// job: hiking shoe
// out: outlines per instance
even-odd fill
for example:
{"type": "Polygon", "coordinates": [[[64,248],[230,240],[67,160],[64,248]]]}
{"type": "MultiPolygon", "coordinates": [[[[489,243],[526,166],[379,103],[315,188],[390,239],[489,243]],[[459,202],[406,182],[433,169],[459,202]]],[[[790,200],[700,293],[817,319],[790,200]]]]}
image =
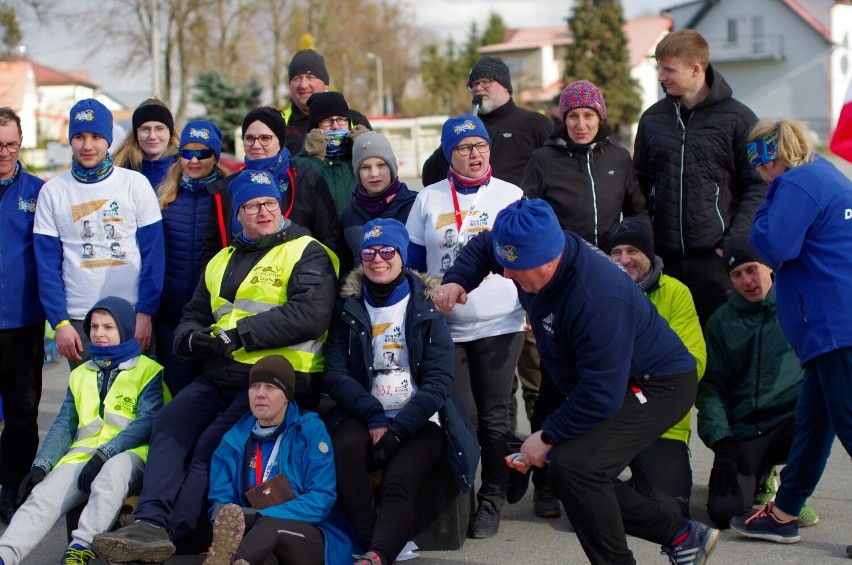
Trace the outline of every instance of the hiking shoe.
{"type": "Polygon", "coordinates": [[[492,537],[497,534],[500,522],[500,514],[492,504],[487,501],[483,501],[479,506],[476,513],[475,518],[469,527],[468,536],[473,539],[483,539],[492,537]]]}
{"type": "Polygon", "coordinates": [[[543,488],[534,490],[534,511],[536,516],[544,518],[550,518],[559,517],[561,513],[559,499],[555,497],[551,489],[547,487],[541,487],[543,488]]]}
{"type": "Polygon", "coordinates": [[[245,519],[241,508],[235,504],[226,504],[220,510],[213,523],[213,538],[212,543],[207,553],[207,557],[204,563],[206,565],[229,565],[244,535],[245,529],[245,519]]]}
{"type": "Polygon", "coordinates": [[[759,486],[754,498],[754,504],[763,507],[770,501],[774,501],[778,487],[778,479],[774,466],[770,471],[766,481],[759,486]]]}
{"type": "Polygon", "coordinates": [[[811,507],[804,505],[801,510],[798,516],[798,523],[799,527],[810,527],[815,525],[820,521],[815,511],[811,507]]]}
{"type": "Polygon", "coordinates": [[[730,522],[731,529],[744,537],[788,544],[800,542],[800,537],[798,533],[798,519],[794,518],[783,523],[771,513],[775,503],[770,502],[757,512],[750,516],[733,517],[730,522]]]}
{"type": "Polygon", "coordinates": [[[688,531],[680,540],[669,546],[662,546],[661,553],[668,556],[671,565],[703,565],[714,547],[719,535],[719,530],[713,528],[696,520],[691,520],[687,523],[688,531]]]}
{"type": "Polygon", "coordinates": [[[122,563],[137,561],[145,563],[160,563],[171,557],[175,552],[175,546],[171,541],[165,528],[142,521],[137,521],[129,525],[112,532],[101,533],[94,536],[92,548],[99,558],[109,562],[122,563]]]}
{"type": "Polygon", "coordinates": [[[60,562],[60,565],[87,565],[89,561],[96,558],[95,553],[90,549],[79,544],[73,544],[66,549],[60,562]]]}

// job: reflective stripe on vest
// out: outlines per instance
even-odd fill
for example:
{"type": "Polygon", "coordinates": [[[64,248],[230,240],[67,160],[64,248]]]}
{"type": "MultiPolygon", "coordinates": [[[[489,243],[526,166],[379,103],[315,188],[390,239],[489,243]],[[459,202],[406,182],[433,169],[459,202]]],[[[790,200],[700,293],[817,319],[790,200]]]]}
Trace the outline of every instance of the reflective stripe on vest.
{"type": "MultiPolygon", "coordinates": [[[[136,417],[136,409],[139,396],[147,385],[162,372],[163,367],[154,361],[144,356],[139,356],[135,367],[120,371],[110,387],[103,402],[104,412],[103,418],[99,415],[100,401],[97,380],[98,371],[90,367],[88,363],[79,366],[70,374],[69,385],[74,401],[79,424],[73,442],[56,466],[66,463],[80,463],[89,460],[98,447],[108,442],[125,429],[136,417]]],[[[148,452],[148,443],[126,450],[138,454],[145,462],[148,452]]],[[[171,399],[168,391],[164,386],[164,403],[171,399]]]]}
{"type": "MultiPolygon", "coordinates": [[[[211,298],[211,306],[216,328],[226,331],[237,327],[237,322],[241,319],[277,308],[287,302],[287,287],[295,265],[300,261],[309,243],[317,243],[326,250],[337,274],[339,270],[339,261],[333,252],[310,236],[304,235],[275,246],[266,253],[254,266],[239,286],[233,303],[221,297],[222,280],[235,250],[233,246],[222,250],[210,260],[205,271],[205,282],[211,298]]],[[[252,365],[265,356],[276,354],[282,355],[290,361],[296,371],[311,373],[322,372],[324,364],[322,350],[327,334],[327,330],[317,339],[284,347],[248,352],[242,347],[233,352],[233,360],[252,365]]]]}

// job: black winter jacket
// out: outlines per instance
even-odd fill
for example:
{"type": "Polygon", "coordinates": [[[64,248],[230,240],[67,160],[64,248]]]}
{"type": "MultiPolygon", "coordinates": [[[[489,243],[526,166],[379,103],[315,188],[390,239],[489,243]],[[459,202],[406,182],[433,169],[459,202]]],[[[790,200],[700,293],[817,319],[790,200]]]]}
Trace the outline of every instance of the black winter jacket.
{"type": "Polygon", "coordinates": [[[533,153],[526,168],[521,185],[527,197],[544,199],[553,208],[562,229],[574,232],[593,245],[603,247],[612,227],[621,220],[621,215],[637,217],[650,222],[645,199],[640,190],[634,173],[632,160],[627,150],[610,143],[608,138],[612,129],[603,124],[594,142],[581,145],[571,142],[564,127],[558,129],[543,147],[533,153]]]}
{"type": "Polygon", "coordinates": [[[654,230],[656,253],[665,259],[698,255],[723,246],[728,237],[749,234],[755,211],[765,198],[766,186],[748,162],[745,148],[748,132],[757,121],[755,113],[732,97],[732,90],[718,71],[708,64],[706,75],[710,91],[707,97],[691,109],[685,109],[679,98],[667,96],[650,107],[640,119],[634,150],[634,163],[638,182],[648,201],[654,230]]]}
{"type": "MultiPolygon", "coordinates": [[[[509,183],[519,186],[528,160],[533,152],[543,146],[553,129],[552,121],[542,114],[517,107],[511,98],[507,103],[487,114],[479,115],[491,140],[490,163],[492,167],[493,176],[509,183]]],[[[422,171],[422,182],[425,187],[447,178],[449,164],[444,157],[442,148],[438,147],[424,164],[422,171]]]]}

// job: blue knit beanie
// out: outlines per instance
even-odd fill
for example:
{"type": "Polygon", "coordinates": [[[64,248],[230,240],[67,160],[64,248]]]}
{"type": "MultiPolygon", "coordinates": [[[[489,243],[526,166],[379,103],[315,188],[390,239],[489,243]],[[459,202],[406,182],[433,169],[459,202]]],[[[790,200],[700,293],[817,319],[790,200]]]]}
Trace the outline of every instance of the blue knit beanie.
{"type": "Polygon", "coordinates": [[[199,143],[214,151],[216,160],[219,161],[222,148],[222,135],[220,129],[212,122],[201,120],[189,121],[181,132],[180,141],[180,149],[191,143],[199,143]]]}
{"type": "Polygon", "coordinates": [[[98,301],[89,311],[85,316],[83,325],[87,338],[91,332],[91,322],[92,312],[96,310],[106,310],[111,314],[118,328],[120,337],[122,343],[134,338],[136,325],[136,315],[134,307],[124,298],[109,296],[98,301]]]}
{"type": "Polygon", "coordinates": [[[360,250],[368,248],[375,245],[387,246],[395,248],[401,257],[403,266],[407,263],[407,253],[409,241],[409,235],[403,223],[391,218],[377,218],[364,225],[363,232],[363,237],[360,250]]]}
{"type": "Polygon", "coordinates": [[[483,123],[479,117],[468,114],[464,114],[457,117],[451,118],[446,121],[442,127],[441,144],[443,153],[447,162],[450,163],[453,149],[464,139],[468,137],[482,137],[490,143],[491,141],[487,131],[483,123]]]}
{"type": "Polygon", "coordinates": [[[565,241],[562,230],[550,205],[541,199],[522,199],[511,204],[499,212],[495,219],[492,231],[496,260],[502,267],[517,270],[525,270],[539,267],[555,259],[565,247],[565,241]]]}
{"type": "Polygon", "coordinates": [[[272,175],[266,171],[243,169],[233,180],[229,186],[229,190],[232,196],[233,205],[235,213],[248,201],[259,197],[270,197],[280,200],[281,194],[272,175]]]}
{"type": "Polygon", "coordinates": [[[113,137],[113,117],[110,111],[103,104],[91,98],[78,101],[72,108],[70,112],[69,129],[69,141],[76,135],[83,133],[93,133],[98,135],[103,138],[111,145],[113,137]]]}

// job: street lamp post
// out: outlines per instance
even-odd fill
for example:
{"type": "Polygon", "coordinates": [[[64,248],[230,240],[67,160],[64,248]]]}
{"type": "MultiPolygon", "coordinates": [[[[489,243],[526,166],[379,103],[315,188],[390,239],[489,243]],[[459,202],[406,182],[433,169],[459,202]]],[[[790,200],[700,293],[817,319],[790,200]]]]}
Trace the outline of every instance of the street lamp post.
{"type": "Polygon", "coordinates": [[[376,64],[377,88],[378,94],[376,104],[376,115],[384,115],[385,111],[385,101],[383,79],[383,66],[381,57],[371,52],[366,52],[366,57],[371,60],[374,60],[376,64]]]}

